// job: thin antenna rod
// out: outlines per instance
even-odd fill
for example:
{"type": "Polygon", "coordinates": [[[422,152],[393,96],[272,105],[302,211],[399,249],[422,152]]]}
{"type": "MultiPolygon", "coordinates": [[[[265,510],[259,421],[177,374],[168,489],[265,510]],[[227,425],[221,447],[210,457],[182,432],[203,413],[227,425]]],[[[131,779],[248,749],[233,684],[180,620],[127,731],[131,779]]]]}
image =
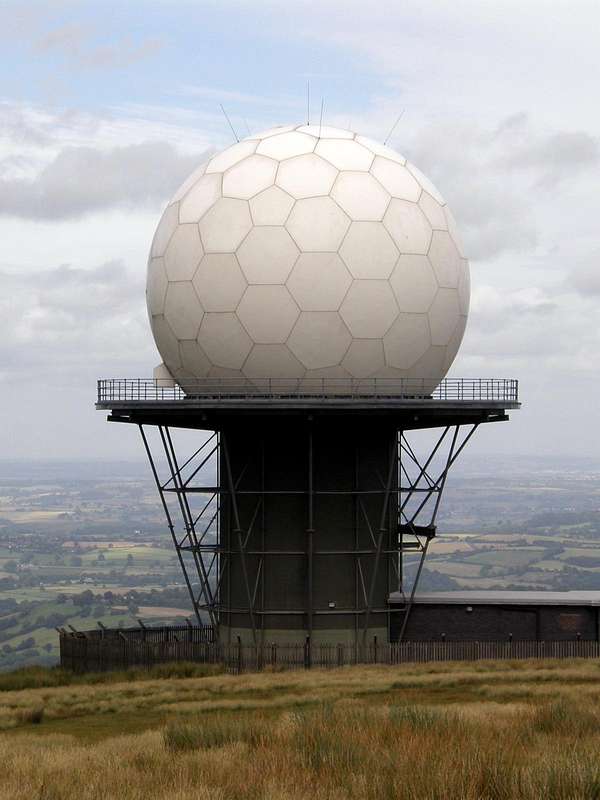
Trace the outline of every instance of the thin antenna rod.
{"type": "Polygon", "coordinates": [[[239,139],[229,117],[222,104],[220,104],[220,107],[225,117],[234,136],[237,142],[239,142],[239,139]]]}
{"type": "Polygon", "coordinates": [[[310,80],[307,80],[307,124],[309,127],[310,123],[310,80]]]}
{"type": "Polygon", "coordinates": [[[401,119],[405,112],[405,109],[402,109],[402,110],[391,129],[384,141],[384,145],[386,145],[396,128],[401,119]]]}
{"type": "Polygon", "coordinates": [[[324,103],[324,98],[322,98],[321,105],[320,117],[319,128],[319,140],[321,137],[321,131],[323,115],[324,103]]]}

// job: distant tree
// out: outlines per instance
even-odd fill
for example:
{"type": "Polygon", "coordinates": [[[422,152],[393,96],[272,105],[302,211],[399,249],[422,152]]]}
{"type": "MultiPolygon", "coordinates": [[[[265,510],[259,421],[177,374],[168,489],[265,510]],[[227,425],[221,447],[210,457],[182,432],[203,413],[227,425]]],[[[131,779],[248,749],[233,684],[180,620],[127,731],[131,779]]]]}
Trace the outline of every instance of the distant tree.
{"type": "Polygon", "coordinates": [[[43,646],[43,648],[46,652],[50,653],[53,648],[53,646],[51,643],[47,643],[47,644],[43,646]]]}
{"type": "Polygon", "coordinates": [[[70,559],[70,565],[74,567],[78,567],[82,566],[82,558],[79,556],[72,556],[70,559]]]}
{"type": "Polygon", "coordinates": [[[18,566],[17,562],[13,560],[8,560],[10,561],[5,562],[4,567],[3,566],[4,571],[11,573],[14,573],[18,571],[18,566]]]}
{"type": "Polygon", "coordinates": [[[98,555],[98,562],[105,562],[106,560],[104,553],[100,552],[98,555]]]}
{"type": "Polygon", "coordinates": [[[22,640],[15,648],[16,652],[17,651],[33,648],[35,645],[35,640],[32,636],[22,640]]]}

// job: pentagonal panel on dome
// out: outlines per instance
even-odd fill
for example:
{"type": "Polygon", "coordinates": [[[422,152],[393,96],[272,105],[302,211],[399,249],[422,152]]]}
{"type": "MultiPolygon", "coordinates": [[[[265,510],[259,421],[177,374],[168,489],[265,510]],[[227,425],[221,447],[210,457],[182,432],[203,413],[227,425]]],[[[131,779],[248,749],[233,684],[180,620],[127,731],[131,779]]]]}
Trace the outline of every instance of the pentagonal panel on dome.
{"type": "Polygon", "coordinates": [[[407,161],[406,165],[408,169],[418,181],[424,190],[434,198],[441,205],[445,205],[445,200],[430,179],[426,176],[413,164],[407,161]]]}
{"type": "Polygon", "coordinates": [[[276,180],[276,184],[296,199],[312,197],[329,194],[338,172],[332,165],[314,153],[294,157],[280,163],[276,180]]]}
{"type": "Polygon", "coordinates": [[[431,339],[428,318],[426,314],[401,312],[384,338],[384,350],[386,362],[389,366],[404,370],[409,369],[424,355],[431,345],[431,339]]]}
{"type": "Polygon", "coordinates": [[[253,285],[248,287],[237,309],[237,315],[254,342],[268,344],[285,342],[289,335],[299,315],[299,309],[284,285],[253,285]]]}
{"type": "Polygon", "coordinates": [[[332,197],[353,220],[381,220],[385,213],[390,197],[380,184],[368,173],[360,172],[340,172],[331,192],[332,197]]]}
{"type": "Polygon", "coordinates": [[[277,186],[272,186],[252,198],[249,202],[252,219],[255,225],[283,225],[287,219],[295,201],[289,194],[277,186]]]}
{"type": "Polygon", "coordinates": [[[424,214],[416,204],[405,200],[392,199],[383,220],[385,226],[397,245],[401,253],[427,254],[432,236],[432,229],[424,214]]]}
{"type": "Polygon", "coordinates": [[[229,369],[240,370],[252,346],[252,341],[234,313],[205,313],[198,336],[199,344],[213,365],[229,369]]]}
{"type": "Polygon", "coordinates": [[[351,335],[340,316],[337,312],[309,312],[301,313],[287,343],[289,348],[308,370],[312,370],[340,365],[352,340],[351,335]]]}
{"type": "Polygon", "coordinates": [[[166,320],[178,339],[196,339],[204,311],[190,281],[183,282],[170,282],[167,289],[164,314],[166,320]]]}
{"type": "Polygon", "coordinates": [[[164,304],[167,288],[167,277],[163,258],[151,258],[148,265],[146,298],[148,309],[150,316],[162,314],[164,309],[164,304]]]}
{"type": "Polygon", "coordinates": [[[247,286],[246,280],[240,268],[235,254],[225,253],[205,254],[192,281],[197,294],[206,312],[226,312],[235,310],[247,286]]]}
{"type": "Polygon", "coordinates": [[[151,325],[156,344],[166,366],[172,371],[176,368],[181,366],[178,340],[163,315],[157,315],[150,318],[151,325]]]}
{"type": "Polygon", "coordinates": [[[398,163],[378,156],[375,159],[371,168],[371,173],[379,182],[393,197],[414,202],[418,202],[422,189],[418,182],[405,166],[398,163]]]}
{"type": "Polygon", "coordinates": [[[224,173],[223,178],[222,192],[224,197],[233,197],[241,199],[249,199],[273,184],[277,170],[278,163],[274,160],[261,155],[252,155],[239,162],[224,173]]]}
{"type": "Polygon", "coordinates": [[[447,223],[444,211],[444,207],[441,205],[430,195],[427,192],[423,191],[419,200],[419,205],[434,230],[447,230],[447,223]]]}
{"type": "Polygon", "coordinates": [[[334,139],[354,139],[354,134],[350,131],[329,126],[314,124],[297,127],[297,130],[301,132],[310,134],[320,139],[325,139],[329,138],[334,139]]]}
{"type": "Polygon", "coordinates": [[[199,224],[199,229],[204,247],[207,252],[232,252],[236,250],[253,226],[247,201],[229,198],[222,198],[204,215],[199,224]]]}
{"type": "Polygon", "coordinates": [[[341,256],[354,278],[375,279],[383,279],[389,277],[399,256],[399,251],[384,226],[380,222],[354,221],[351,225],[339,251],[341,256]]]}
{"type": "Polygon", "coordinates": [[[374,157],[372,152],[360,144],[353,140],[333,139],[321,139],[316,146],[315,152],[329,162],[339,170],[362,171],[368,171],[373,161],[374,157]]]}
{"type": "Polygon", "coordinates": [[[455,289],[439,289],[429,311],[429,316],[432,344],[442,346],[446,346],[449,342],[458,324],[461,315],[459,306],[458,291],[455,289]]]}
{"type": "Polygon", "coordinates": [[[182,281],[191,280],[204,253],[197,224],[185,224],[177,227],[167,246],[164,259],[167,276],[170,281],[182,281]]]}
{"type": "Polygon", "coordinates": [[[350,224],[350,220],[337,204],[330,197],[317,197],[297,201],[288,219],[286,227],[300,249],[309,252],[318,252],[337,251],[350,224]]]}
{"type": "Polygon", "coordinates": [[[448,207],[449,206],[444,206],[444,211],[447,223],[447,228],[460,254],[464,258],[465,256],[465,248],[455,219],[448,207]]]}
{"type": "Polygon", "coordinates": [[[251,378],[301,378],[305,372],[305,368],[291,352],[285,344],[255,344],[243,367],[244,374],[251,378]]]}
{"type": "Polygon", "coordinates": [[[470,274],[468,262],[465,259],[461,259],[461,263],[459,273],[458,293],[459,297],[460,313],[466,316],[468,314],[470,305],[470,274]]]}
{"type": "Polygon", "coordinates": [[[197,223],[204,214],[221,196],[221,187],[222,177],[220,173],[213,173],[215,174],[205,175],[199,179],[180,203],[179,214],[179,221],[182,223],[197,223]]]}
{"type": "Polygon", "coordinates": [[[258,142],[256,141],[243,141],[235,144],[213,157],[209,162],[206,168],[206,173],[224,172],[228,169],[255,152],[258,142]]]}
{"type": "Polygon", "coordinates": [[[434,231],[429,252],[429,257],[440,286],[446,288],[457,288],[461,266],[461,258],[457,248],[452,238],[448,232],[444,231],[434,231]]]}
{"type": "Polygon", "coordinates": [[[196,378],[201,378],[207,376],[212,364],[196,340],[183,340],[179,344],[182,365],[185,370],[196,378]]]}
{"type": "Polygon", "coordinates": [[[398,313],[398,308],[388,280],[355,280],[349,290],[340,308],[340,314],[354,338],[381,338],[391,326],[398,313]]]}
{"type": "Polygon", "coordinates": [[[301,310],[306,311],[333,311],[338,309],[352,281],[351,276],[339,256],[335,253],[302,253],[294,266],[287,283],[287,287],[301,310]]]}
{"type": "Polygon", "coordinates": [[[237,251],[239,263],[249,284],[268,284],[285,283],[299,254],[299,250],[285,228],[280,226],[259,226],[252,229],[237,251]]]}
{"type": "Polygon", "coordinates": [[[381,339],[354,339],[351,344],[342,362],[342,366],[354,377],[358,379],[366,378],[377,373],[385,367],[383,347],[383,343],[381,339]]]}
{"type": "Polygon", "coordinates": [[[314,137],[295,131],[291,131],[272,136],[262,141],[257,148],[256,153],[281,161],[282,160],[312,152],[315,148],[315,141],[314,137]]]}
{"type": "Polygon", "coordinates": [[[178,224],[179,204],[174,202],[166,208],[161,217],[154,236],[151,248],[151,257],[159,257],[163,256],[167,248],[169,242],[178,224]]]}
{"type": "Polygon", "coordinates": [[[390,283],[394,292],[400,310],[408,312],[427,312],[431,305],[438,289],[438,284],[430,262],[426,256],[406,254],[401,256],[390,278],[390,283]]]}
{"type": "Polygon", "coordinates": [[[397,163],[406,164],[406,158],[391,148],[372,139],[358,134],[355,138],[357,142],[371,150],[375,155],[382,156],[397,163]]]}
{"type": "Polygon", "coordinates": [[[194,185],[205,173],[209,161],[205,161],[195,169],[181,185],[172,198],[171,202],[174,203],[180,201],[194,185]]]}

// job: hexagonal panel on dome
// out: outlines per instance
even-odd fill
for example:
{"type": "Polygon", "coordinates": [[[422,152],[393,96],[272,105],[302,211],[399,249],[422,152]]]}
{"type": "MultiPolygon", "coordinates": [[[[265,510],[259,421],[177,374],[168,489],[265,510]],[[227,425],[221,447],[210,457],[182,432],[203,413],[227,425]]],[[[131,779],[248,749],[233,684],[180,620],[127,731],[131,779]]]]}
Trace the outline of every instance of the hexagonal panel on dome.
{"type": "Polygon", "coordinates": [[[340,172],[331,192],[332,197],[352,219],[357,220],[377,221],[383,218],[390,199],[389,195],[377,181],[368,173],[354,172],[340,172]]]}
{"type": "Polygon", "coordinates": [[[204,215],[199,224],[200,233],[204,247],[207,252],[231,252],[235,251],[252,228],[252,222],[247,201],[229,198],[222,198],[204,215]]]}
{"type": "Polygon", "coordinates": [[[198,336],[199,344],[213,365],[229,369],[240,370],[253,344],[246,331],[235,314],[231,313],[205,313],[198,336]]]}
{"type": "Polygon", "coordinates": [[[206,173],[224,172],[228,169],[255,152],[257,145],[257,141],[242,141],[231,146],[213,157],[209,162],[206,168],[206,173]]]}
{"type": "Polygon", "coordinates": [[[443,207],[430,195],[427,192],[423,191],[419,200],[419,205],[434,230],[447,230],[447,222],[443,207]]]}
{"type": "Polygon", "coordinates": [[[380,222],[354,221],[351,226],[339,250],[341,256],[354,278],[375,279],[381,279],[388,278],[392,272],[399,255],[399,251],[385,228],[380,222]]]}
{"type": "Polygon", "coordinates": [[[205,173],[209,161],[205,161],[195,169],[185,181],[181,185],[172,198],[170,203],[174,203],[180,201],[194,185],[205,173]]]}
{"type": "Polygon", "coordinates": [[[334,139],[354,139],[354,134],[350,131],[334,127],[314,124],[297,127],[297,130],[301,132],[310,134],[320,139],[325,139],[329,138],[334,139]]]}
{"type": "Polygon", "coordinates": [[[204,214],[221,196],[221,187],[222,177],[220,173],[205,175],[199,179],[180,203],[179,214],[179,219],[180,223],[197,223],[204,214]]]}
{"type": "Polygon", "coordinates": [[[465,256],[465,248],[455,219],[448,206],[444,206],[444,212],[447,224],[447,228],[460,254],[464,258],[465,256]]]}
{"type": "Polygon", "coordinates": [[[181,366],[178,340],[169,325],[164,316],[158,315],[151,318],[151,325],[154,337],[161,355],[165,364],[171,371],[176,368],[181,366]]]}
{"type": "Polygon", "coordinates": [[[205,377],[209,371],[212,364],[196,340],[184,340],[179,343],[182,364],[184,369],[190,374],[196,377],[205,377]]]}
{"type": "Polygon", "coordinates": [[[308,370],[333,367],[341,363],[352,340],[351,335],[340,316],[337,312],[308,312],[301,313],[287,342],[289,348],[308,370]]]}
{"type": "Polygon", "coordinates": [[[393,197],[414,202],[418,202],[422,189],[418,182],[405,166],[400,164],[378,156],[375,159],[371,168],[371,173],[388,192],[393,197]]]}
{"type": "Polygon", "coordinates": [[[438,346],[433,345],[427,351],[412,367],[410,377],[416,379],[420,379],[426,382],[424,388],[427,391],[431,392],[437,384],[446,371],[444,367],[446,355],[446,347],[438,346]]]}
{"type": "Polygon", "coordinates": [[[354,377],[359,379],[366,378],[377,373],[385,367],[383,347],[383,343],[381,339],[354,339],[351,344],[342,362],[342,366],[354,377]]]}
{"type": "Polygon", "coordinates": [[[196,339],[204,311],[190,281],[183,282],[169,282],[165,302],[164,316],[175,335],[180,339],[196,339]]]}
{"type": "Polygon", "coordinates": [[[294,198],[299,199],[324,195],[328,195],[338,174],[337,169],[314,153],[310,153],[285,160],[280,163],[275,183],[294,198]]]}
{"type": "Polygon", "coordinates": [[[304,374],[305,368],[296,358],[285,344],[255,344],[243,367],[244,374],[252,378],[263,378],[267,377],[278,378],[301,378],[304,374]]]}
{"type": "Polygon", "coordinates": [[[237,251],[239,263],[249,284],[270,284],[285,283],[299,254],[298,248],[285,228],[280,226],[260,226],[252,229],[237,251]]]}
{"type": "Polygon", "coordinates": [[[302,253],[294,266],[287,283],[287,287],[301,310],[306,311],[333,311],[338,309],[352,281],[351,276],[339,256],[335,253],[302,253]]]}
{"type": "Polygon", "coordinates": [[[430,179],[426,176],[413,164],[407,161],[406,165],[408,169],[418,181],[425,191],[429,194],[441,205],[445,205],[445,200],[430,179]]]}
{"type": "Polygon", "coordinates": [[[446,346],[449,342],[459,322],[460,312],[458,293],[456,289],[439,289],[429,311],[429,316],[432,344],[442,346],[446,346]]]}
{"type": "Polygon", "coordinates": [[[466,316],[468,314],[470,305],[470,274],[468,262],[462,258],[461,263],[458,288],[459,302],[461,313],[466,316]]]}
{"type": "Polygon", "coordinates": [[[255,343],[271,344],[276,343],[284,343],[288,337],[300,313],[298,308],[285,286],[281,285],[253,285],[248,287],[238,307],[237,312],[239,319],[255,343]]]}
{"type": "Polygon", "coordinates": [[[165,269],[163,258],[151,258],[148,264],[146,297],[148,309],[150,316],[163,313],[168,280],[165,269]]]}
{"type": "Polygon", "coordinates": [[[244,159],[226,171],[223,176],[222,192],[224,197],[232,197],[248,200],[273,184],[275,179],[278,164],[275,160],[259,155],[253,155],[244,159]]]}
{"type": "Polygon", "coordinates": [[[241,270],[235,254],[224,253],[205,254],[193,278],[193,284],[197,294],[205,310],[209,312],[223,312],[235,310],[247,286],[246,280],[241,270]]]}
{"type": "Polygon", "coordinates": [[[401,256],[390,278],[390,283],[394,292],[400,310],[410,312],[427,312],[431,305],[438,290],[438,284],[431,265],[427,256],[406,254],[401,256]]]}
{"type": "Polygon", "coordinates": [[[409,253],[427,255],[432,236],[432,229],[421,209],[414,203],[404,200],[392,199],[383,220],[385,226],[397,245],[401,253],[409,253]]]}
{"type": "Polygon", "coordinates": [[[252,198],[249,202],[251,214],[254,224],[259,226],[266,225],[283,225],[287,219],[294,203],[294,199],[278,186],[272,186],[252,198]]]}
{"type": "Polygon", "coordinates": [[[317,197],[297,201],[286,224],[287,229],[300,249],[307,252],[328,252],[337,251],[350,224],[350,220],[337,204],[330,197],[317,197]]]}
{"type": "Polygon", "coordinates": [[[168,244],[178,224],[179,207],[178,203],[174,203],[167,206],[162,215],[156,230],[151,247],[151,253],[152,257],[160,257],[164,255],[168,244]]]}
{"type": "Polygon", "coordinates": [[[447,288],[457,288],[461,266],[461,258],[457,248],[452,238],[448,232],[442,231],[434,231],[429,252],[429,258],[438,280],[439,286],[447,288]]]}
{"type": "Polygon", "coordinates": [[[374,154],[369,150],[353,140],[333,139],[320,139],[316,145],[315,152],[329,162],[339,170],[362,171],[368,171],[374,159],[374,154]]]}
{"type": "Polygon", "coordinates": [[[386,335],[383,340],[386,363],[390,366],[400,369],[410,369],[427,351],[431,345],[430,329],[427,314],[401,312],[386,335]]]}
{"type": "Polygon", "coordinates": [[[391,148],[370,138],[358,134],[355,138],[356,141],[369,149],[376,155],[381,156],[397,163],[406,164],[406,158],[391,148]]]}
{"type": "Polygon", "coordinates": [[[257,148],[256,153],[281,161],[282,160],[312,152],[315,148],[315,141],[314,137],[295,131],[292,131],[274,135],[262,141],[257,148]]]}
{"type": "Polygon", "coordinates": [[[381,338],[391,326],[398,313],[398,308],[389,282],[385,280],[355,280],[349,290],[340,308],[340,314],[354,338],[381,338]]]}
{"type": "Polygon", "coordinates": [[[185,224],[177,227],[168,244],[164,259],[166,271],[169,281],[182,281],[191,280],[204,253],[197,225],[185,224]]]}
{"type": "Polygon", "coordinates": [[[443,368],[445,373],[449,370],[459,350],[465,331],[467,320],[466,316],[461,316],[459,320],[456,328],[447,346],[443,368]]]}

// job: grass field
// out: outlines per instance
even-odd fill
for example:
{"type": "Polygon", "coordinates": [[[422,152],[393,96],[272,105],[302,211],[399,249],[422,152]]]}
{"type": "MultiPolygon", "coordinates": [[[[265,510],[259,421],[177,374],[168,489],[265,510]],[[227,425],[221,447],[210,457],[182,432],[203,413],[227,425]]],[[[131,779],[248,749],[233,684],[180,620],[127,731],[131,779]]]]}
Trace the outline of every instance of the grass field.
{"type": "Polygon", "coordinates": [[[239,676],[204,674],[209,668],[189,665],[165,666],[152,672],[76,677],[57,670],[34,669],[0,676],[0,797],[4,799],[73,800],[77,799],[170,800],[285,800],[380,800],[430,798],[437,800],[541,800],[570,800],[600,797],[600,664],[592,661],[500,662],[392,667],[352,667],[329,671],[247,674],[239,676]]]}

